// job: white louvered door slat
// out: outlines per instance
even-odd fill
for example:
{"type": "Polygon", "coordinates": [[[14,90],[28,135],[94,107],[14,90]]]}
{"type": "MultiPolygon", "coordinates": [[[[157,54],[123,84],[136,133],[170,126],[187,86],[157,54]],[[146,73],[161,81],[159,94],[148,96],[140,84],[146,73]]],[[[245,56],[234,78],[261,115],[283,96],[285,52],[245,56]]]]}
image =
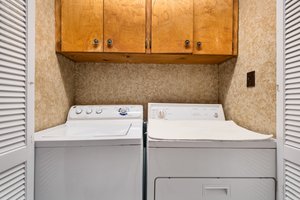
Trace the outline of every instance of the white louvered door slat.
{"type": "Polygon", "coordinates": [[[35,0],[0,0],[0,200],[18,200],[20,199],[33,200],[33,143],[32,139],[33,127],[33,102],[34,88],[33,84],[34,76],[34,48],[35,4],[35,0]]]}
{"type": "Polygon", "coordinates": [[[0,37],[1,41],[6,41],[8,43],[12,42],[13,43],[18,45],[22,47],[20,48],[26,48],[26,38],[23,38],[22,35],[16,34],[14,32],[11,28],[7,26],[0,22],[0,37]]]}
{"type": "Polygon", "coordinates": [[[21,164],[1,173],[0,176],[0,198],[1,200],[10,199],[15,196],[21,193],[23,193],[23,197],[25,195],[26,185],[25,179],[26,177],[26,166],[25,164],[21,164]]]}
{"type": "Polygon", "coordinates": [[[277,28],[278,32],[277,45],[278,56],[277,61],[277,78],[279,89],[278,98],[278,106],[277,131],[279,143],[278,147],[279,163],[278,167],[279,171],[278,175],[279,179],[279,192],[278,199],[291,200],[300,200],[300,0],[278,0],[277,3],[277,28]]]}
{"type": "MultiPolygon", "coordinates": [[[[284,75],[284,83],[286,88],[284,97],[285,99],[285,120],[288,124],[292,124],[293,126],[300,127],[300,113],[299,109],[295,109],[296,105],[300,105],[300,66],[298,62],[300,59],[300,29],[295,29],[295,25],[299,24],[300,20],[299,16],[300,14],[300,1],[293,1],[295,2],[286,1],[285,7],[284,30],[285,34],[284,51],[284,56],[286,69],[284,75]],[[290,66],[293,65],[293,67],[290,66]]],[[[292,147],[300,150],[300,132],[293,130],[289,130],[290,126],[285,126],[285,144],[287,147],[292,146],[292,147]]]]}

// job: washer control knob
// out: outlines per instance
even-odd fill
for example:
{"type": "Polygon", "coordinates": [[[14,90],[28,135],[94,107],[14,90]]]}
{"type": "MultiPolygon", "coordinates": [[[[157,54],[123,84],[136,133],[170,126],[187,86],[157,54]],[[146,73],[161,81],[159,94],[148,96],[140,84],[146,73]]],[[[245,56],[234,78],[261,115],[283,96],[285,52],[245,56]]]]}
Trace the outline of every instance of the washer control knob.
{"type": "Polygon", "coordinates": [[[160,119],[164,119],[165,117],[165,112],[162,110],[161,109],[158,113],[158,118],[160,119]]]}
{"type": "Polygon", "coordinates": [[[77,108],[75,111],[76,114],[81,114],[82,113],[82,109],[81,108],[77,108]]]}
{"type": "Polygon", "coordinates": [[[91,114],[92,113],[92,109],[90,108],[89,107],[86,111],[86,114],[91,114]]]}
{"type": "Polygon", "coordinates": [[[214,117],[217,118],[218,118],[218,113],[214,113],[214,117]]]}
{"type": "Polygon", "coordinates": [[[99,107],[96,111],[96,114],[101,114],[102,113],[102,109],[100,108],[99,107]]]}
{"type": "Polygon", "coordinates": [[[120,115],[125,116],[128,114],[128,108],[124,107],[120,107],[122,108],[118,108],[120,109],[118,110],[120,115]]]}

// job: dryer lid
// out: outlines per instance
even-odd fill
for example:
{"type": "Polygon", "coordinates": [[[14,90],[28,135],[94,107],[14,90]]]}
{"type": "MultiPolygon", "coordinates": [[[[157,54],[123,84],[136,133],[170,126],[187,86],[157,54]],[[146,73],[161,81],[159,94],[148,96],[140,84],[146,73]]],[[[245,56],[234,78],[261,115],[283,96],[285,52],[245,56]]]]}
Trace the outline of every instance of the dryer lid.
{"type": "Polygon", "coordinates": [[[222,141],[249,141],[266,140],[272,138],[272,135],[266,135],[254,132],[241,127],[236,124],[232,121],[218,121],[184,120],[162,120],[150,119],[148,127],[148,136],[153,139],[162,140],[195,140],[222,141]]]}

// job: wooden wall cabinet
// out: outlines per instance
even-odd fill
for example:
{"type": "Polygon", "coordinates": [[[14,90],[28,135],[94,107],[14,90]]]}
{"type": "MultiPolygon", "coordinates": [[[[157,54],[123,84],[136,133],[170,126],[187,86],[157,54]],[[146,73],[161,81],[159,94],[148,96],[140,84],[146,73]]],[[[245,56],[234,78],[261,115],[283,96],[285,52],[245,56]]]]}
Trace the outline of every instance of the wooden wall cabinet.
{"type": "Polygon", "coordinates": [[[200,54],[207,55],[211,54],[224,55],[229,55],[233,54],[233,31],[234,10],[233,8],[234,4],[233,0],[195,0],[194,3],[194,54],[200,54]]]}
{"type": "Polygon", "coordinates": [[[103,0],[62,0],[61,3],[61,52],[103,52],[103,0]]]}
{"type": "Polygon", "coordinates": [[[220,63],[234,56],[237,56],[238,26],[238,0],[123,0],[56,0],[56,48],[58,52],[75,61],[80,62],[111,62],[144,63],[192,63],[213,64],[220,63]]]}
{"type": "Polygon", "coordinates": [[[151,51],[153,53],[193,53],[193,0],[152,0],[152,19],[151,42],[152,40],[151,51]]]}
{"type": "Polygon", "coordinates": [[[146,23],[146,0],[104,0],[104,52],[130,53],[145,53],[146,23]]]}

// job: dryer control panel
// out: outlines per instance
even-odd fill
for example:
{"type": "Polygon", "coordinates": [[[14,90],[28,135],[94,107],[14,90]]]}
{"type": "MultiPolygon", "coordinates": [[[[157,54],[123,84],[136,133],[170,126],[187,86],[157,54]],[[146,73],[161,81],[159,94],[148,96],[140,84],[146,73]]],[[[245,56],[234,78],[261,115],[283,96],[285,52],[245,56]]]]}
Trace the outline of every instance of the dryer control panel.
{"type": "Polygon", "coordinates": [[[225,120],[224,112],[221,104],[181,104],[153,103],[149,103],[148,106],[148,119],[174,120],[225,120]]]}
{"type": "Polygon", "coordinates": [[[68,117],[68,121],[71,120],[86,120],[84,119],[95,120],[116,119],[143,119],[143,107],[139,105],[76,105],[78,106],[73,106],[69,111],[68,117]]]}

